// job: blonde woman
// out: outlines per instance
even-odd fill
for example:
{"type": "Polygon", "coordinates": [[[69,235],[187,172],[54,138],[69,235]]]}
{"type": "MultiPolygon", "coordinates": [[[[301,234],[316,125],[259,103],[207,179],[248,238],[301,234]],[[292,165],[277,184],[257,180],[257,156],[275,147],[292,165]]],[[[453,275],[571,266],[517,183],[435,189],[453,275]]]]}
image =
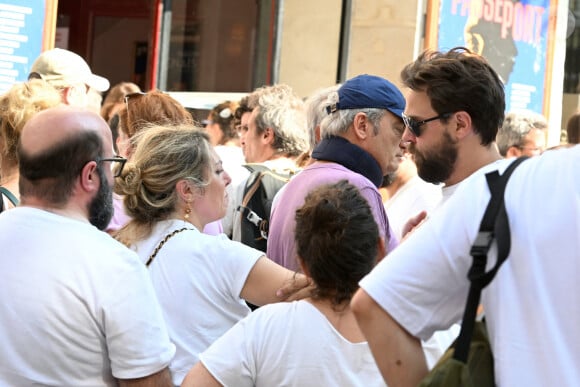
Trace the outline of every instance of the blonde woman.
{"type": "Polygon", "coordinates": [[[27,121],[38,112],[61,104],[61,96],[58,90],[43,80],[34,79],[27,82],[15,84],[4,94],[0,98],[0,186],[4,191],[0,196],[0,210],[11,208],[17,203],[20,197],[18,184],[19,178],[19,165],[17,155],[17,147],[22,129],[27,121]]]}
{"type": "Polygon", "coordinates": [[[224,216],[227,204],[226,188],[230,180],[204,132],[186,126],[174,127],[150,127],[137,135],[131,161],[127,163],[116,183],[124,195],[124,204],[132,220],[118,232],[116,238],[135,251],[149,268],[150,275],[164,314],[172,340],[177,348],[176,355],[170,366],[174,383],[179,386],[187,372],[198,359],[198,355],[238,321],[250,313],[244,300],[260,305],[277,301],[276,291],[285,283],[295,279],[305,285],[305,278],[275,264],[259,251],[228,239],[225,235],[214,236],[201,233],[205,225],[224,216]]]}
{"type": "MultiPolygon", "coordinates": [[[[194,125],[193,117],[179,102],[164,92],[158,90],[154,90],[147,93],[139,92],[127,94],[124,98],[124,107],[118,113],[119,119],[118,136],[116,140],[116,144],[121,156],[131,159],[133,150],[133,136],[152,125],[194,125]]],[[[114,202],[115,212],[107,231],[113,233],[129,222],[129,218],[120,204],[122,200],[115,194],[114,202]]],[[[209,234],[216,235],[223,232],[222,223],[218,220],[208,224],[203,231],[209,234]]]]}

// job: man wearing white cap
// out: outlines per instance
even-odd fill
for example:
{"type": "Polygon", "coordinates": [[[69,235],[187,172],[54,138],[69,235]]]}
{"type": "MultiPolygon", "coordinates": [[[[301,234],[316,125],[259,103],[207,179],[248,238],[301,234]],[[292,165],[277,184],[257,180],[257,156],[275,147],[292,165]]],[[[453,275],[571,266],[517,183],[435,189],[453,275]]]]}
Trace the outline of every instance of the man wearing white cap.
{"type": "Polygon", "coordinates": [[[32,66],[28,79],[38,78],[46,81],[61,91],[63,103],[70,105],[84,107],[88,106],[90,102],[88,96],[89,92],[91,88],[99,92],[103,92],[109,89],[110,83],[106,78],[93,74],[89,66],[82,57],[70,51],[58,48],[43,52],[36,60],[32,66]]]}

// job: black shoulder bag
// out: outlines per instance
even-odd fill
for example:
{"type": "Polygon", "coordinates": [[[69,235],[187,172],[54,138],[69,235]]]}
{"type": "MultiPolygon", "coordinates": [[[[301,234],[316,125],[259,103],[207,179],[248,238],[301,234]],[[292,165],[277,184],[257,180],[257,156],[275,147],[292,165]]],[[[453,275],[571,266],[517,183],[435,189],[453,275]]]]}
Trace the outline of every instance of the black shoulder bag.
{"type": "Polygon", "coordinates": [[[489,342],[484,321],[475,322],[482,289],[490,283],[509,254],[511,246],[510,229],[504,201],[504,193],[507,182],[511,174],[520,163],[524,161],[527,157],[521,157],[512,162],[501,176],[498,171],[490,172],[485,175],[491,193],[491,197],[481,222],[479,232],[469,254],[473,257],[473,263],[468,273],[468,277],[471,283],[459,335],[457,339],[446,352],[427,376],[418,386],[425,387],[433,387],[438,386],[453,387],[457,386],[468,387],[482,387],[495,386],[493,356],[489,342]],[[486,272],[487,255],[494,239],[497,244],[497,261],[493,268],[486,272]]]}

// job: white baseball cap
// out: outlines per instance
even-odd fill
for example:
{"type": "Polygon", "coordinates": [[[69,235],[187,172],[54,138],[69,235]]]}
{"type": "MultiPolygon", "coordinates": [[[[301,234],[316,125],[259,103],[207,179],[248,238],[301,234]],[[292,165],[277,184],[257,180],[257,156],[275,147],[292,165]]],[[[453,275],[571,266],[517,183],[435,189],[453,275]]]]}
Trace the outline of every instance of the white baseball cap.
{"type": "Polygon", "coordinates": [[[58,48],[43,52],[36,60],[32,66],[28,79],[37,78],[43,79],[54,86],[66,87],[76,83],[83,83],[98,91],[103,92],[109,89],[110,85],[109,81],[105,78],[92,73],[90,68],[84,59],[80,56],[70,51],[58,48]]]}

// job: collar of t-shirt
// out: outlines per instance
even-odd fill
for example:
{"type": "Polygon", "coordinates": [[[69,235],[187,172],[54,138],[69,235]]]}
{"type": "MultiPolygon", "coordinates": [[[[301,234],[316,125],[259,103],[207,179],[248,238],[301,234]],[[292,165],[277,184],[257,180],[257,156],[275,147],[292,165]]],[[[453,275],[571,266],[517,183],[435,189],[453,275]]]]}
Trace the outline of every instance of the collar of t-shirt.
{"type": "Polygon", "coordinates": [[[347,168],[352,171],[362,175],[369,179],[377,188],[381,185],[383,178],[382,171],[377,161],[367,152],[358,146],[341,137],[334,136],[321,140],[312,153],[313,159],[335,162],[347,168]]]}

